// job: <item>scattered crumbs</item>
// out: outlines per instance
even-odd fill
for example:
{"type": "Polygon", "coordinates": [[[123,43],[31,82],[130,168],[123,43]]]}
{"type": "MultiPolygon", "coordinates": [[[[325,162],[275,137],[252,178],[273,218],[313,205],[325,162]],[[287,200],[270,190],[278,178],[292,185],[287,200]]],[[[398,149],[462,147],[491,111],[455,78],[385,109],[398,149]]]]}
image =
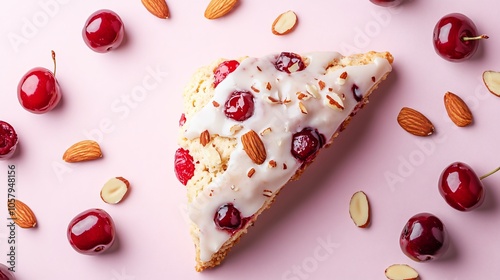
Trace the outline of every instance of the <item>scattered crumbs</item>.
{"type": "Polygon", "coordinates": [[[318,86],[319,84],[319,89],[322,90],[324,89],[326,85],[324,81],[320,80],[319,79],[318,86]]]}
{"type": "Polygon", "coordinates": [[[254,92],[258,93],[261,91],[254,86],[251,86],[251,88],[254,92]]]}
{"type": "Polygon", "coordinates": [[[376,82],[376,78],[373,76],[371,77],[372,81],[372,82],[376,82]]]}
{"type": "Polygon", "coordinates": [[[278,165],[277,164],[275,160],[270,160],[269,162],[269,166],[270,168],[274,168],[278,165]]]}
{"type": "Polygon", "coordinates": [[[287,167],[286,163],[283,163],[283,170],[286,170],[287,168],[287,167]]]}
{"type": "Polygon", "coordinates": [[[218,102],[214,101],[212,103],[215,108],[216,106],[216,108],[220,106],[220,104],[218,102]]]}
{"type": "Polygon", "coordinates": [[[250,179],[255,173],[256,172],[254,168],[252,168],[248,171],[247,175],[250,179]]]}

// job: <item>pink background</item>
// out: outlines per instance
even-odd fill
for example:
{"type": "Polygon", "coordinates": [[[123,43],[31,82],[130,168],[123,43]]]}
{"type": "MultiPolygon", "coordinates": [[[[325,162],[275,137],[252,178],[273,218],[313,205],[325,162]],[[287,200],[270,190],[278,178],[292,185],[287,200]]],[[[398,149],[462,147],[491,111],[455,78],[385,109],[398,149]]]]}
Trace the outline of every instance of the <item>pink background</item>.
{"type": "MultiPolygon", "coordinates": [[[[500,100],[486,91],[481,79],[483,70],[500,70],[500,55],[496,52],[500,43],[499,1],[493,0],[467,1],[440,1],[412,0],[396,9],[378,7],[366,0],[244,1],[227,17],[212,21],[202,17],[208,1],[169,1],[171,19],[161,21],[148,13],[139,1],[101,1],[42,0],[38,1],[9,1],[3,4],[0,28],[0,118],[12,124],[20,136],[19,150],[11,160],[0,162],[0,197],[7,197],[7,166],[15,163],[17,172],[16,195],[33,209],[40,223],[32,230],[17,229],[16,276],[20,279],[84,279],[105,280],[194,279],[384,279],[384,269],[394,263],[408,263],[419,271],[423,280],[452,280],[491,279],[500,274],[500,188],[500,174],[484,180],[487,198],[483,206],[473,212],[461,213],[448,206],[437,192],[437,180],[443,168],[454,161],[465,161],[481,175],[500,165],[499,135],[500,100]],[[178,121],[181,112],[181,92],[193,72],[199,67],[221,57],[259,56],[282,51],[308,52],[327,50],[349,53],[372,50],[390,50],[395,58],[394,71],[332,147],[324,151],[300,180],[289,185],[276,202],[232,251],[222,266],[203,273],[194,272],[194,251],[185,220],[185,190],[173,174],[173,154],[176,149],[178,121]],[[444,221],[452,240],[452,248],[443,259],[432,263],[415,263],[402,253],[398,244],[399,233],[408,218],[420,212],[432,212],[444,221]],[[473,59],[462,63],[450,63],[437,56],[432,45],[432,31],[438,19],[451,12],[461,12],[473,19],[481,32],[490,35],[473,59]],[[66,239],[66,225],[78,213],[93,207],[103,208],[113,216],[120,241],[111,253],[99,256],[87,256],[76,253],[66,239]],[[17,82],[26,71],[36,66],[52,67],[50,52],[56,50],[58,63],[57,76],[63,92],[63,101],[55,110],[43,115],[30,114],[19,105],[16,95],[17,82]],[[88,15],[101,8],[112,9],[122,17],[126,30],[126,43],[115,51],[105,54],[93,53],[82,41],[81,30],[88,15]],[[402,106],[413,107],[426,115],[436,125],[436,134],[427,138],[418,138],[403,131],[395,120],[402,106]],[[73,143],[88,138],[99,140],[105,157],[93,162],[66,165],[61,159],[64,150],[73,143]],[[447,90],[462,97],[470,107],[475,119],[471,127],[458,128],[447,118],[442,97],[447,90]],[[373,207],[372,225],[367,229],[356,228],[349,217],[348,204],[351,195],[358,190],[366,191],[373,207]],[[99,191],[104,182],[114,176],[123,176],[131,182],[132,190],[128,198],[119,205],[108,205],[100,200],[99,191]],[[271,34],[271,24],[277,15],[290,9],[296,12],[300,21],[294,33],[280,37],[271,34]],[[139,95],[143,81],[157,71],[155,87],[139,95]],[[10,42],[13,36],[20,40],[17,45],[10,42]]],[[[8,249],[7,212],[0,211],[0,262],[5,263],[8,249]]]]}

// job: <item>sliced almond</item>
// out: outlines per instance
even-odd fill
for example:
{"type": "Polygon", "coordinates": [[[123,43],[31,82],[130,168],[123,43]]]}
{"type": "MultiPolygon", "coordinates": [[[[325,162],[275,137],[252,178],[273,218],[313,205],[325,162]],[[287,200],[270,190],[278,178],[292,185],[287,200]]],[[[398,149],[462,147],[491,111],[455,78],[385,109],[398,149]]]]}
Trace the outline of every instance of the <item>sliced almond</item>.
{"type": "Polygon", "coordinates": [[[335,94],[327,94],[325,99],[324,100],[325,105],[326,105],[331,108],[334,109],[341,111],[345,110],[344,109],[344,106],[343,101],[339,95],[335,94]]]}
{"type": "Polygon", "coordinates": [[[221,17],[225,15],[231,11],[235,6],[237,4],[238,0],[211,0],[205,11],[204,16],[208,19],[216,19],[221,17]]]}
{"type": "Polygon", "coordinates": [[[396,264],[389,266],[385,271],[385,275],[387,279],[394,280],[415,280],[419,278],[419,275],[417,271],[413,268],[408,265],[404,264],[396,264]]]}
{"type": "Polygon", "coordinates": [[[141,0],[142,3],[149,12],[155,16],[159,18],[164,19],[168,18],[170,15],[169,10],[167,4],[164,0],[141,0]]]}
{"type": "Polygon", "coordinates": [[[349,206],[349,210],[350,216],[357,227],[365,228],[369,225],[370,221],[370,208],[368,199],[365,193],[361,191],[357,191],[359,192],[354,193],[350,200],[349,206]]]}
{"type": "Polygon", "coordinates": [[[267,155],[266,150],[264,144],[258,134],[255,131],[251,130],[243,135],[242,134],[241,140],[244,150],[253,162],[259,165],[265,162],[267,155]]]}
{"type": "Polygon", "coordinates": [[[433,125],[428,118],[418,111],[414,109],[406,107],[403,107],[397,116],[397,120],[400,126],[406,131],[414,135],[419,136],[428,136],[432,134],[435,130],[433,125]]]}
{"type": "Polygon", "coordinates": [[[482,77],[483,77],[483,81],[489,92],[495,95],[500,97],[500,72],[488,70],[489,71],[484,71],[482,77]]]}
{"type": "Polygon", "coordinates": [[[466,103],[458,96],[450,92],[446,92],[444,96],[444,102],[447,113],[450,118],[456,125],[460,127],[464,127],[472,123],[473,119],[472,113],[466,103]]]}
{"type": "Polygon", "coordinates": [[[272,25],[272,33],[276,35],[284,35],[290,33],[295,27],[297,23],[297,16],[293,11],[289,10],[289,11],[283,13],[278,16],[274,21],[272,25]]]}
{"type": "Polygon", "coordinates": [[[11,218],[19,227],[24,228],[32,228],[36,226],[37,222],[36,217],[30,207],[18,199],[8,200],[8,210],[11,218]]]}
{"type": "Polygon", "coordinates": [[[102,157],[102,153],[99,145],[96,141],[90,140],[84,140],[74,144],[67,149],[63,155],[63,160],[70,163],[94,160],[102,157]]]}
{"type": "Polygon", "coordinates": [[[103,186],[100,193],[101,199],[105,202],[109,204],[116,204],[120,202],[125,196],[128,192],[130,186],[129,181],[122,177],[116,177],[107,181],[103,186]]]}

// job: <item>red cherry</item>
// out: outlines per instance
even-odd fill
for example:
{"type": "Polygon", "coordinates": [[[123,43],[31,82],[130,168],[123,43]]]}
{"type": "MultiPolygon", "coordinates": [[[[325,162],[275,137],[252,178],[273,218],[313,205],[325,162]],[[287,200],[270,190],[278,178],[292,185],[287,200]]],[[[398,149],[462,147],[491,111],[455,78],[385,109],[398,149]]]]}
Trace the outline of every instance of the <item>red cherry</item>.
{"type": "Polygon", "coordinates": [[[443,58],[450,61],[457,62],[466,60],[472,56],[478,50],[478,40],[489,38],[485,35],[478,35],[477,28],[471,19],[464,15],[459,13],[453,13],[445,16],[440,19],[435,26],[433,34],[433,41],[436,52],[443,58]]]}
{"type": "Polygon", "coordinates": [[[180,127],[184,125],[186,121],[186,118],[184,113],[182,113],[180,118],[179,121],[179,125],[180,127]]]}
{"type": "Polygon", "coordinates": [[[253,115],[254,111],[254,100],[253,96],[250,92],[246,91],[234,91],[229,97],[225,104],[225,108],[224,112],[227,117],[237,121],[243,121],[249,118],[253,115]]]}
{"type": "Polygon", "coordinates": [[[14,275],[9,269],[6,265],[0,263],[0,280],[14,280],[16,279],[14,275]]]}
{"type": "Polygon", "coordinates": [[[233,204],[229,203],[221,206],[219,208],[215,214],[214,219],[216,226],[220,229],[232,231],[236,230],[240,228],[242,224],[242,220],[240,212],[233,204]]]}
{"type": "Polygon", "coordinates": [[[301,71],[305,69],[306,67],[302,58],[300,55],[290,52],[282,52],[278,57],[275,63],[275,68],[280,71],[283,72],[289,73],[301,71]]]}
{"type": "Polygon", "coordinates": [[[18,99],[23,108],[30,112],[37,114],[46,113],[56,107],[60,100],[61,96],[59,85],[55,77],[56,69],[55,53],[52,50],[52,57],[54,65],[54,73],[45,68],[39,67],[34,68],[27,72],[21,79],[17,89],[18,99]]]}
{"type": "Polygon", "coordinates": [[[433,215],[428,213],[420,213],[411,217],[405,225],[401,233],[399,242],[403,253],[413,260],[419,262],[423,262],[436,259],[442,256],[446,251],[449,245],[449,239],[444,225],[440,219],[433,215]]]}
{"type": "Polygon", "coordinates": [[[392,7],[400,5],[404,0],[369,0],[373,3],[380,6],[387,7],[392,7]]]}
{"type": "Polygon", "coordinates": [[[12,126],[8,123],[3,121],[0,121],[0,160],[4,159],[8,159],[11,158],[15,151],[17,146],[18,141],[18,137],[16,132],[12,126]]]}
{"type": "Polygon", "coordinates": [[[447,203],[454,208],[461,211],[469,211],[478,207],[483,203],[485,194],[483,185],[480,179],[476,174],[471,167],[464,163],[460,162],[454,162],[443,170],[440,176],[438,184],[439,191],[447,203]]]}
{"type": "Polygon", "coordinates": [[[317,151],[323,146],[325,141],[324,136],[315,129],[307,127],[301,131],[293,134],[292,139],[292,143],[291,152],[294,157],[302,161],[308,161],[313,158],[317,151]]]}
{"type": "Polygon", "coordinates": [[[190,155],[188,150],[181,148],[176,150],[174,164],[174,169],[176,176],[180,182],[185,186],[189,180],[193,177],[195,168],[193,157],[190,155]]]}
{"type": "Polygon", "coordinates": [[[67,229],[67,237],[72,247],[78,252],[83,254],[92,255],[103,253],[111,247],[115,238],[115,228],[114,223],[110,215],[105,211],[101,209],[89,209],[79,214],[74,218],[70,222],[67,229]]]}
{"type": "Polygon", "coordinates": [[[225,61],[218,65],[216,69],[214,71],[214,89],[221,82],[231,73],[239,66],[239,62],[235,60],[228,60],[230,61],[225,61]]]}
{"type": "Polygon", "coordinates": [[[124,36],[124,26],[120,17],[114,12],[110,10],[102,9],[104,10],[99,10],[90,15],[85,24],[82,33],[83,38],[88,47],[98,53],[104,53],[118,47],[122,43],[124,36]]]}

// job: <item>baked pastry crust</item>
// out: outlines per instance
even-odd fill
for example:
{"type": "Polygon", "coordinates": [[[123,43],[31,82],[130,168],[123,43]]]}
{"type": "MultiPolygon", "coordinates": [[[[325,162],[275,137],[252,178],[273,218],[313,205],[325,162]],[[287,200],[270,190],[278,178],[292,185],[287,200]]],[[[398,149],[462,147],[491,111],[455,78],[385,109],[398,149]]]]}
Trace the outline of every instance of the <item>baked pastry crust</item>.
{"type": "MultiPolygon", "coordinates": [[[[245,121],[238,125],[214,127],[213,122],[220,123],[221,119],[210,119],[215,114],[220,114],[221,100],[224,89],[216,90],[214,86],[214,68],[227,59],[220,59],[207,66],[200,68],[193,76],[183,92],[185,121],[180,130],[179,145],[188,151],[196,163],[194,175],[187,183],[188,209],[191,220],[190,230],[196,249],[196,270],[200,271],[217,266],[223,261],[229,251],[247,231],[265,209],[269,208],[284,185],[289,181],[298,179],[304,170],[314,161],[315,153],[309,160],[295,164],[288,164],[291,168],[281,176],[287,176],[270,182],[280,182],[278,186],[268,187],[264,199],[260,196],[255,198],[259,203],[248,202],[251,198],[242,198],[235,190],[235,185],[228,181],[226,172],[240,172],[234,176],[248,177],[248,168],[231,169],[231,159],[241,147],[241,134],[256,127],[254,123],[246,127],[245,121]],[[238,230],[229,233],[219,229],[214,225],[214,205],[213,201],[218,197],[231,197],[231,201],[243,208],[252,208],[246,214],[247,220],[238,230]],[[199,133],[205,130],[210,133],[203,135],[199,133]],[[222,185],[231,184],[231,189],[222,185]]],[[[300,113],[297,113],[298,107],[307,116],[303,126],[314,126],[316,119],[334,116],[340,116],[330,123],[326,119],[326,124],[330,126],[323,147],[329,146],[350,121],[357,111],[367,103],[370,95],[387,76],[392,68],[393,56],[387,52],[371,52],[346,56],[334,52],[305,54],[301,56],[306,66],[304,70],[293,73],[284,73],[266,65],[276,59],[277,54],[258,59],[245,57],[239,58],[240,66],[223,81],[217,88],[245,87],[249,79],[258,88],[270,88],[271,83],[266,84],[263,77],[272,77],[272,84],[276,89],[268,91],[273,100],[278,100],[280,110],[297,118],[300,124],[300,113]],[[278,88],[288,79],[306,81],[304,93],[311,99],[325,99],[329,92],[336,92],[332,102],[311,101],[324,106],[313,105],[314,112],[304,112],[299,103],[307,105],[306,101],[302,102],[297,92],[289,93],[283,92],[290,87],[278,88]],[[258,70],[251,71],[247,69],[256,66],[258,70]],[[304,75],[311,68],[311,76],[304,75]],[[295,115],[286,110],[296,110],[295,115]],[[314,84],[315,90],[307,89],[314,84]],[[323,109],[326,115],[320,115],[323,109]],[[336,110],[341,113],[331,113],[336,110]]],[[[280,153],[271,154],[264,165],[271,161],[277,162],[285,168],[293,157],[281,160],[280,153]]],[[[256,105],[263,100],[263,92],[253,87],[256,105]]],[[[253,188],[246,183],[238,182],[236,188],[253,188]]],[[[283,145],[282,150],[290,152],[290,146],[283,145]]],[[[295,125],[286,126],[286,129],[297,129],[295,125]]],[[[286,140],[275,138],[272,143],[286,140]]],[[[267,112],[275,109],[264,108],[267,112]]],[[[256,113],[255,118],[263,116],[256,113]]]]}

